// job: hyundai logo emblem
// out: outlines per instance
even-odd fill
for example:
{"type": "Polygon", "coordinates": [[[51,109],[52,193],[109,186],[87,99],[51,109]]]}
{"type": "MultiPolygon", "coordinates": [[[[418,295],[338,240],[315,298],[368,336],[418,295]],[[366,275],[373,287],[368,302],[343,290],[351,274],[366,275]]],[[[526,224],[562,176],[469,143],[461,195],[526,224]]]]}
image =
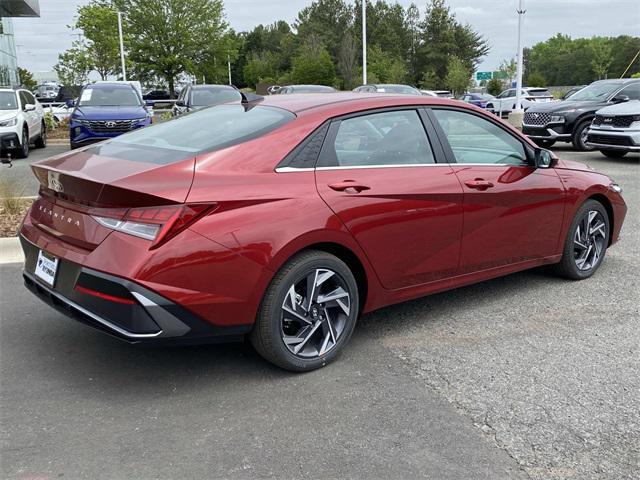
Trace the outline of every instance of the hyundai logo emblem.
{"type": "Polygon", "coordinates": [[[114,121],[108,121],[104,123],[107,128],[114,128],[116,126],[116,122],[114,121]]]}

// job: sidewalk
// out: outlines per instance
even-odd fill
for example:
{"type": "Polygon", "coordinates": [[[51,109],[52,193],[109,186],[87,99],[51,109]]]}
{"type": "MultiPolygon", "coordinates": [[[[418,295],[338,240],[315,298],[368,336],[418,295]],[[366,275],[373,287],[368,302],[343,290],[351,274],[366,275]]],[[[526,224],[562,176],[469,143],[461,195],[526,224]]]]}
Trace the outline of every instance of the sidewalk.
{"type": "Polygon", "coordinates": [[[6,238],[0,238],[0,264],[17,263],[21,263],[25,260],[23,254],[18,237],[10,237],[6,238]]]}

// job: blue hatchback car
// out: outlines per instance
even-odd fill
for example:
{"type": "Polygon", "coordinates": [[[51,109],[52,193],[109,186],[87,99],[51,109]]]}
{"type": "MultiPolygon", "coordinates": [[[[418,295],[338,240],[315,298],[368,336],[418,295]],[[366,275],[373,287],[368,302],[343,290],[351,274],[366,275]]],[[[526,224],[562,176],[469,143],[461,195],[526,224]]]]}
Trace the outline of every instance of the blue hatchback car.
{"type": "Polygon", "coordinates": [[[122,82],[113,83],[104,82],[88,85],[84,87],[70,117],[70,144],[73,149],[114,137],[135,129],[149,125],[152,121],[152,114],[147,109],[143,100],[135,88],[130,83],[122,82]]]}

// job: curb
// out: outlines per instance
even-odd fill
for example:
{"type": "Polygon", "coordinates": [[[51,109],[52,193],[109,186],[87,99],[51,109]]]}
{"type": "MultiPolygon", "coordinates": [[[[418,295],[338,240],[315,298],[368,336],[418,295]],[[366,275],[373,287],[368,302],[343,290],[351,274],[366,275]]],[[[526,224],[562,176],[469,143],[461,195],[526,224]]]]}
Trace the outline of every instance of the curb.
{"type": "Polygon", "coordinates": [[[69,140],[67,139],[47,139],[47,144],[50,145],[69,145],[69,140]]]}
{"type": "Polygon", "coordinates": [[[10,237],[6,238],[0,238],[0,264],[19,263],[24,262],[24,257],[23,253],[18,237],[10,237]]]}

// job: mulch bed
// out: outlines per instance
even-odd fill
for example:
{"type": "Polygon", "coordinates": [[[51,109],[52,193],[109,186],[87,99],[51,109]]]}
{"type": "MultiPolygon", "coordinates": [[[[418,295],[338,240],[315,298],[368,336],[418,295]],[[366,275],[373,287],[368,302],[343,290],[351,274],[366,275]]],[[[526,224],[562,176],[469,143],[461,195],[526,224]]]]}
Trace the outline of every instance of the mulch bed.
{"type": "Polygon", "coordinates": [[[60,127],[53,130],[48,130],[47,135],[48,139],[64,139],[68,140],[69,138],[69,131],[68,127],[66,128],[62,128],[60,127]]]}
{"type": "Polygon", "coordinates": [[[33,199],[20,199],[18,207],[16,212],[10,214],[2,200],[0,200],[0,238],[16,236],[16,232],[27,211],[33,202],[33,199]]]}

